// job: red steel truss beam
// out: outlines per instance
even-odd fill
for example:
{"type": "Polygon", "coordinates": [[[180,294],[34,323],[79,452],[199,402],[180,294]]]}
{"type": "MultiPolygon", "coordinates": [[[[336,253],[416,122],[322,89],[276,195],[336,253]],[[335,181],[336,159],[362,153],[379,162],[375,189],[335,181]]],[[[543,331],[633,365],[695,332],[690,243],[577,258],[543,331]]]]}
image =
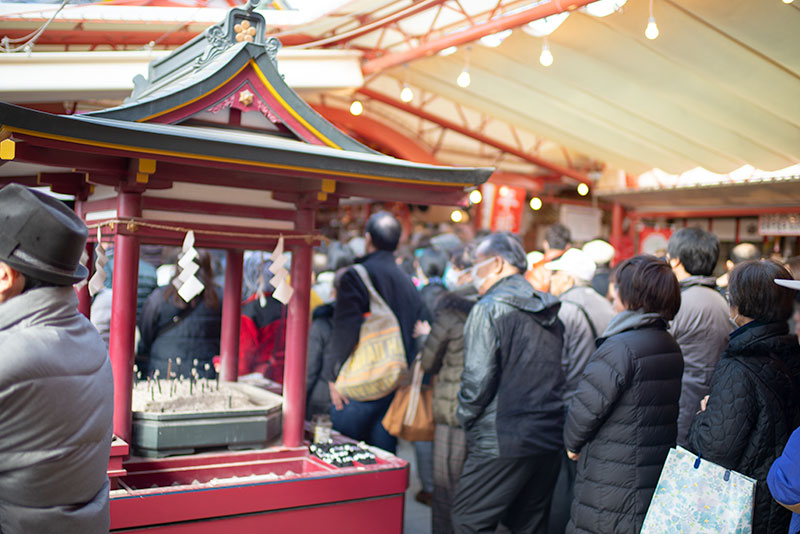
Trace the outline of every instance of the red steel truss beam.
{"type": "Polygon", "coordinates": [[[297,45],[298,48],[305,48],[329,46],[354,39],[382,28],[442,4],[448,0],[423,0],[418,3],[375,21],[346,32],[326,38],[297,45]]]}
{"type": "Polygon", "coordinates": [[[533,21],[567,11],[572,11],[596,0],[567,0],[563,4],[558,0],[551,1],[520,12],[494,19],[468,28],[462,31],[450,34],[405,51],[396,53],[391,53],[364,63],[362,67],[364,74],[371,74],[427,56],[449,47],[461,45],[504,30],[518,27],[533,21]]]}
{"type": "Polygon", "coordinates": [[[361,88],[357,92],[367,97],[391,106],[424,119],[498,149],[561,175],[569,177],[592,186],[593,182],[587,175],[570,168],[564,167],[495,140],[483,134],[475,132],[463,126],[418,108],[394,99],[369,88],[361,88]]]}

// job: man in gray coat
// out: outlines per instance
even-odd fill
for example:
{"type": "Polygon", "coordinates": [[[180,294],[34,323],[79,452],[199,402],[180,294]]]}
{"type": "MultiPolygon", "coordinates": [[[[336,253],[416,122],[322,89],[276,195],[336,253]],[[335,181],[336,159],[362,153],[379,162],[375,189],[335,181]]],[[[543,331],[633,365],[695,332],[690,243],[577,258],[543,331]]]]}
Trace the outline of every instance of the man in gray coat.
{"type": "Polygon", "coordinates": [[[552,270],[550,292],[561,300],[562,304],[558,315],[564,325],[564,343],[562,355],[562,365],[564,369],[566,382],[565,391],[565,404],[567,405],[574,394],[584,368],[597,347],[595,341],[605,330],[614,315],[611,303],[590,286],[597,264],[581,249],[573,248],[566,251],[559,259],[545,264],[545,268],[552,270]]]}
{"type": "Polygon", "coordinates": [[[7,534],[52,532],[82,534],[107,533],[109,528],[109,486],[107,470],[112,435],[113,387],[111,367],[103,341],[88,319],[77,311],[77,296],[72,286],[89,274],[79,261],[87,236],[87,228],[79,218],[61,202],[44,194],[12,183],[0,190],[0,532],[7,534]]]}
{"type": "MultiPolygon", "coordinates": [[[[561,300],[561,307],[557,315],[564,325],[563,346],[561,359],[566,381],[564,395],[565,405],[569,406],[569,401],[576,393],[583,371],[596,349],[596,339],[602,335],[614,315],[611,303],[591,286],[596,269],[596,265],[586,252],[577,248],[570,248],[559,259],[545,264],[545,268],[553,272],[550,283],[550,292],[561,300]]],[[[565,453],[561,460],[561,467],[553,496],[548,532],[552,534],[563,533],[569,520],[577,468],[577,462],[570,460],[565,453]]]]}
{"type": "Polygon", "coordinates": [[[684,366],[679,410],[677,444],[686,447],[688,431],[694,416],[700,409],[700,402],[709,390],[711,377],[721,354],[727,346],[729,333],[733,330],[727,302],[716,288],[716,280],[712,275],[719,256],[719,239],[713,234],[698,228],[683,228],[674,233],[668,241],[667,259],[681,287],[681,306],[673,320],[669,331],[678,343],[684,358],[684,366]]]}

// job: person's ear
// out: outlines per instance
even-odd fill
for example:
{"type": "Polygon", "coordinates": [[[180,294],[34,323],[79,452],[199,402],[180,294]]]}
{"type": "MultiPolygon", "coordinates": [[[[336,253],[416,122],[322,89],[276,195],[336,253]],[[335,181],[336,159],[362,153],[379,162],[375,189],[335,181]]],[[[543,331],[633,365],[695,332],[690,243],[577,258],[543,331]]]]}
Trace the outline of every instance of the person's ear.
{"type": "Polygon", "coordinates": [[[730,260],[726,260],[726,269],[729,271],[733,270],[733,269],[735,266],[734,262],[730,260]]]}
{"type": "Polygon", "coordinates": [[[21,293],[24,286],[24,276],[4,262],[0,262],[0,302],[2,302],[21,293]]]}
{"type": "Polygon", "coordinates": [[[495,274],[499,274],[503,271],[505,264],[505,260],[500,256],[495,256],[496,265],[495,268],[495,274]]]}

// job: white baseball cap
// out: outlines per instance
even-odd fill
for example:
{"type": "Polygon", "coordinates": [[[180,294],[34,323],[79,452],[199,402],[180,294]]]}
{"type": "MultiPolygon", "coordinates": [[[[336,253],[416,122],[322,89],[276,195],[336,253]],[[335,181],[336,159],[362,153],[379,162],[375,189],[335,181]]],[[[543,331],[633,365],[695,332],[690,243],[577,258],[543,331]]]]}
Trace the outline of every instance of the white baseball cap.
{"type": "Polygon", "coordinates": [[[773,279],[777,285],[785,287],[794,290],[800,290],[800,280],[773,279]]]}
{"type": "Polygon", "coordinates": [[[570,248],[559,258],[551,262],[544,264],[545,268],[555,271],[563,271],[575,278],[588,282],[593,278],[596,268],[596,264],[586,253],[579,249],[575,248],[570,248]]]}
{"type": "Polygon", "coordinates": [[[539,262],[543,259],[544,255],[542,252],[537,251],[533,251],[528,253],[526,257],[527,259],[528,269],[532,269],[533,265],[539,262]]]}
{"type": "Polygon", "coordinates": [[[615,249],[612,245],[605,241],[600,239],[596,239],[588,242],[583,246],[582,250],[597,264],[605,264],[611,262],[615,254],[615,249]]]}

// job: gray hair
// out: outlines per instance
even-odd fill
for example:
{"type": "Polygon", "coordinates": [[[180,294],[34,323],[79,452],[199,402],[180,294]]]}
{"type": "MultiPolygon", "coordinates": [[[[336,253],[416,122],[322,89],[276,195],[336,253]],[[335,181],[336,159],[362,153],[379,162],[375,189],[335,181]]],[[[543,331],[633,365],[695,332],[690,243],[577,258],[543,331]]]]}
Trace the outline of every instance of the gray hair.
{"type": "Polygon", "coordinates": [[[488,235],[480,240],[475,249],[475,254],[479,254],[486,257],[498,256],[517,269],[520,273],[524,273],[527,269],[527,258],[523,248],[517,237],[507,232],[501,232],[488,235]]]}

